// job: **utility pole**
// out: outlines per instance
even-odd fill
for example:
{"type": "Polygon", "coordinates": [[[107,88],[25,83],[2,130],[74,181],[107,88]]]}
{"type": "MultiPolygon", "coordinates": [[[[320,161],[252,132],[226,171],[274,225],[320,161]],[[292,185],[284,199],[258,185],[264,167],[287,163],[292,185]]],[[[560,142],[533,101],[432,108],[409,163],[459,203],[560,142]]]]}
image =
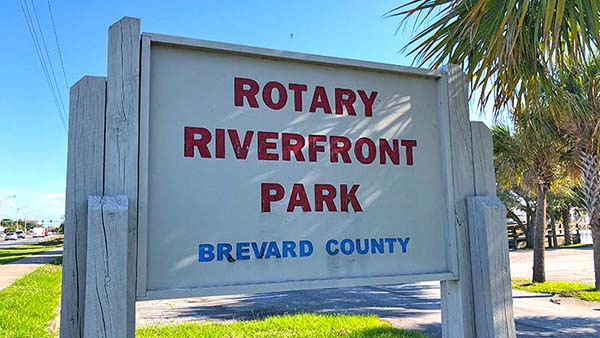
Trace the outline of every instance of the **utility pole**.
{"type": "Polygon", "coordinates": [[[29,210],[24,212],[22,218],[23,216],[23,232],[26,236],[27,232],[26,224],[27,220],[27,218],[26,217],[32,213],[34,212],[31,210],[29,210]]]}

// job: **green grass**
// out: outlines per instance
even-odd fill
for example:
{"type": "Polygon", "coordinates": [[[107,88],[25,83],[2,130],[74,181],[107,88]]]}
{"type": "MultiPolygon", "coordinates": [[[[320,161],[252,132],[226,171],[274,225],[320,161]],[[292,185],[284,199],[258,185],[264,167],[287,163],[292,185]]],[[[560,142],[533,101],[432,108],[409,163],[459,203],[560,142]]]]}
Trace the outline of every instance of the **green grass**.
{"type": "Polygon", "coordinates": [[[23,245],[15,247],[0,249],[0,265],[8,263],[14,261],[39,253],[58,247],[62,246],[62,239],[53,239],[55,240],[45,241],[37,244],[27,245],[23,245]]]}
{"type": "Polygon", "coordinates": [[[141,338],[159,337],[164,338],[176,337],[189,338],[193,337],[212,338],[252,338],[256,337],[263,338],[271,337],[276,338],[335,338],[339,337],[352,338],[426,338],[423,334],[393,328],[390,324],[381,320],[375,316],[326,315],[304,314],[298,315],[287,315],[270,317],[260,320],[246,321],[223,324],[195,323],[189,323],[173,325],[145,327],[137,330],[136,337],[141,338]]]}
{"type": "Polygon", "coordinates": [[[583,248],[592,247],[592,244],[573,244],[569,245],[564,245],[559,247],[559,249],[570,248],[583,248]]]}
{"type": "Polygon", "coordinates": [[[532,283],[528,280],[522,279],[513,279],[512,284],[514,289],[537,293],[556,294],[566,297],[573,297],[588,301],[600,302],[600,291],[594,290],[594,286],[588,284],[571,282],[555,281],[549,281],[542,283],[532,283]]]}
{"type": "MultiPolygon", "coordinates": [[[[205,323],[188,323],[173,325],[144,327],[137,330],[136,337],[141,338],[157,337],[164,338],[174,337],[181,338],[201,337],[228,338],[276,338],[331,338],[335,337],[356,338],[427,338],[423,334],[393,328],[390,324],[374,316],[300,314],[269,317],[261,320],[246,321],[223,324],[205,323]]],[[[49,338],[57,336],[57,310],[61,288],[61,258],[56,263],[44,265],[33,272],[17,280],[10,286],[0,291],[0,338],[49,338]]]]}
{"type": "Polygon", "coordinates": [[[33,337],[37,338],[52,337],[56,336],[48,331],[48,323],[57,317],[56,309],[59,304],[59,300],[61,289],[61,268],[59,259],[56,263],[44,265],[33,272],[17,280],[10,286],[0,291],[0,338],[24,338],[33,337]]]}

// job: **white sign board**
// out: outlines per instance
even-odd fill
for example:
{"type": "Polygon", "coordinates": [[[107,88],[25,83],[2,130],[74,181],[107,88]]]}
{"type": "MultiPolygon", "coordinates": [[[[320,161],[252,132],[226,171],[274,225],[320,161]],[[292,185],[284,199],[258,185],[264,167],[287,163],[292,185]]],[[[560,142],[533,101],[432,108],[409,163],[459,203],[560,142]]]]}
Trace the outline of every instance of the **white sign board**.
{"type": "Polygon", "coordinates": [[[142,38],[138,299],[145,299],[390,283],[457,278],[451,183],[446,80],[441,72],[274,51],[145,33],[142,38]]]}

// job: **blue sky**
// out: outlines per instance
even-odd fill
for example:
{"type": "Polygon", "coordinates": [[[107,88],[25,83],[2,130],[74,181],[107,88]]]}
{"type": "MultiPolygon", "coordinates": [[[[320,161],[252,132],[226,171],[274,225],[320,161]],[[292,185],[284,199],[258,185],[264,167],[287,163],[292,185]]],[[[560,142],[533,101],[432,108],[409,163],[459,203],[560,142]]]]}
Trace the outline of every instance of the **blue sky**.
{"type": "MultiPolygon", "coordinates": [[[[410,38],[411,30],[396,31],[399,22],[397,18],[383,19],[382,15],[405,0],[357,1],[200,1],[162,1],[156,0],[134,1],[53,1],[51,3],[69,87],[84,75],[106,75],[107,27],[124,15],[142,18],[142,31],[153,32],[308,53],[406,65],[410,65],[413,60],[398,51],[410,38]]],[[[24,0],[4,0],[0,5],[0,35],[3,39],[0,63],[0,199],[14,194],[18,197],[2,202],[0,216],[13,218],[25,215],[28,219],[57,220],[64,214],[64,199],[66,168],[67,136],[41,69],[19,2],[24,0]]],[[[34,2],[65,107],[68,107],[67,86],[63,78],[49,15],[48,0],[27,0],[29,5],[34,2]]]]}

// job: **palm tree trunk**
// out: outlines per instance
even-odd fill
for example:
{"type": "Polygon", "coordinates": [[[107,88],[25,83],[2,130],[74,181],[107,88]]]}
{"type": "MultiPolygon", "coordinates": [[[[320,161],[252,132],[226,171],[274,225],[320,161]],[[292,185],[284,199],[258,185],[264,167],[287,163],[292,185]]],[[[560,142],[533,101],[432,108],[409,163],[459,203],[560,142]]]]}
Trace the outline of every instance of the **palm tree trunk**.
{"type": "Polygon", "coordinates": [[[572,244],[570,228],[570,214],[568,206],[567,208],[563,209],[562,212],[563,229],[564,233],[564,244],[566,245],[570,245],[572,244]]]}
{"type": "Polygon", "coordinates": [[[580,152],[580,160],[579,167],[583,180],[583,184],[582,191],[586,209],[590,219],[590,225],[592,230],[594,258],[595,282],[595,288],[600,290],[600,227],[598,213],[598,199],[600,196],[600,182],[598,156],[592,151],[587,151],[583,148],[580,152]]]}
{"type": "Polygon", "coordinates": [[[592,225],[593,251],[594,268],[595,276],[595,289],[600,291],[600,227],[596,218],[596,221],[590,221],[592,225]]]}
{"type": "Polygon", "coordinates": [[[534,217],[528,213],[527,214],[527,229],[525,233],[526,241],[526,248],[531,249],[534,247],[534,217]]]}
{"type": "Polygon", "coordinates": [[[534,258],[532,282],[540,283],[545,281],[545,244],[546,222],[546,204],[549,185],[544,182],[538,183],[537,200],[534,231],[534,258]]]}

